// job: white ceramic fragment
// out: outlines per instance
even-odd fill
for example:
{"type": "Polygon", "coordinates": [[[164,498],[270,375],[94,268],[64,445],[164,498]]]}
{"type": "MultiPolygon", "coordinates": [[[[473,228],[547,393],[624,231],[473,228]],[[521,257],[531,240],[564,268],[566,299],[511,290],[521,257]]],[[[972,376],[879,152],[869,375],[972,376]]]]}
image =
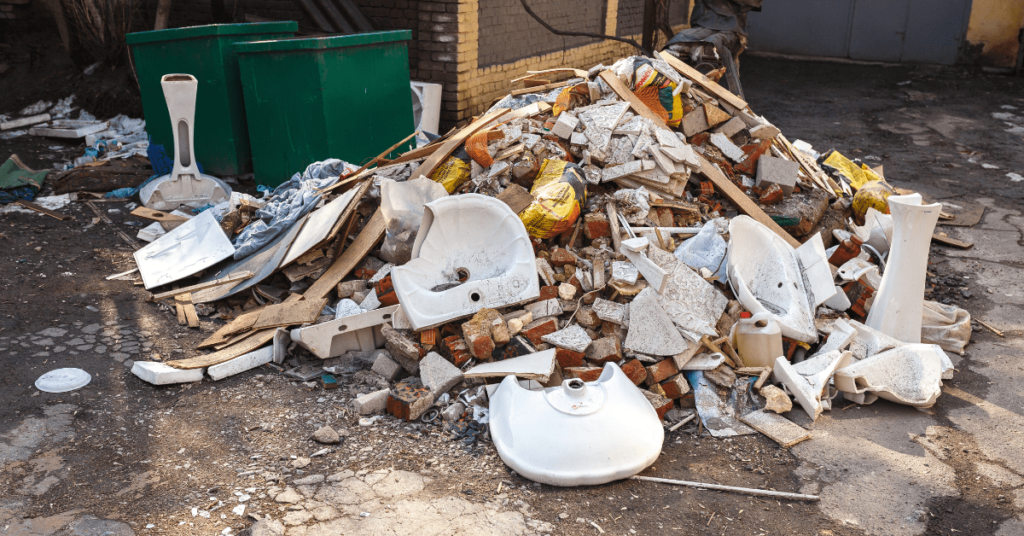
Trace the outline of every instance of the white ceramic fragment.
{"type": "Polygon", "coordinates": [[[728,263],[729,284],[740,303],[752,313],[767,312],[771,313],[782,329],[783,336],[810,344],[817,341],[817,334],[813,320],[813,306],[802,277],[794,248],[767,227],[742,214],[732,219],[729,226],[730,232],[728,263]]]}
{"type": "Polygon", "coordinates": [[[875,295],[873,304],[865,322],[867,326],[907,343],[920,343],[923,300],[927,263],[932,234],[939,217],[942,205],[938,203],[922,206],[920,194],[889,196],[888,203],[894,224],[891,250],[880,287],[875,295]]]}
{"type": "Polygon", "coordinates": [[[225,362],[210,366],[207,371],[211,378],[215,381],[241,373],[272,361],[274,356],[274,346],[268,346],[242,355],[225,362]]]}
{"type": "Polygon", "coordinates": [[[624,345],[625,350],[649,355],[662,356],[671,356],[684,351],[688,346],[669,317],[659,303],[654,291],[649,286],[639,293],[629,305],[630,325],[624,345]]]}
{"type": "Polygon", "coordinates": [[[442,198],[427,204],[409,262],[392,270],[394,289],[405,313],[414,329],[422,330],[473,314],[483,308],[502,308],[537,299],[540,291],[533,247],[522,220],[502,201],[476,193],[442,198]]]}
{"type": "Polygon", "coordinates": [[[736,409],[718,394],[718,390],[710,384],[702,371],[689,371],[684,374],[693,389],[695,407],[705,427],[713,437],[730,437],[753,434],[754,430],[739,420],[736,409]]]}
{"type": "Polygon", "coordinates": [[[542,336],[542,340],[547,343],[557,347],[581,353],[585,352],[590,345],[592,341],[586,330],[578,324],[574,324],[561,330],[542,336]]]}
{"type": "Polygon", "coordinates": [[[794,397],[811,419],[813,422],[823,410],[820,400],[821,392],[817,391],[806,378],[798,373],[784,356],[779,356],[773,368],[773,375],[776,381],[783,384],[794,397]]]}
{"type": "Polygon", "coordinates": [[[813,297],[815,306],[822,304],[834,296],[837,291],[825,252],[823,241],[820,233],[814,233],[811,238],[795,250],[805,280],[809,285],[809,291],[813,297]]]}
{"type": "Polygon", "coordinates": [[[703,371],[714,370],[724,363],[724,355],[720,353],[704,353],[695,355],[687,360],[683,366],[679,367],[681,371],[703,371]]]}
{"type": "Polygon", "coordinates": [[[490,400],[490,433],[498,454],[507,465],[530,480],[556,486],[597,485],[629,477],[640,472],[655,462],[660,454],[665,434],[657,414],[647,399],[615,364],[608,363],[597,381],[588,383],[577,379],[565,380],[562,385],[538,391],[525,390],[513,377],[506,377],[490,400]]]}
{"type": "Polygon", "coordinates": [[[612,283],[630,285],[635,284],[639,276],[639,272],[636,267],[636,266],[629,262],[619,261],[612,261],[612,274],[611,279],[612,283]]]}
{"type": "Polygon", "coordinates": [[[835,386],[844,393],[857,394],[869,393],[878,397],[898,403],[918,407],[931,407],[941,393],[941,384],[944,365],[943,360],[948,358],[939,346],[927,344],[907,344],[869,357],[837,371],[834,377],[835,386]]]}
{"type": "Polygon", "coordinates": [[[149,289],[182,279],[212,266],[218,262],[229,257],[235,252],[235,248],[225,234],[211,211],[207,210],[163,235],[133,254],[146,288],[149,289]]]}
{"type": "Polygon", "coordinates": [[[621,241],[620,252],[626,256],[653,289],[659,293],[664,292],[667,279],[668,273],[645,255],[649,242],[647,238],[638,237],[621,241]]]}
{"type": "Polygon", "coordinates": [[[464,378],[488,378],[514,376],[524,379],[531,379],[543,382],[547,382],[550,376],[554,372],[556,361],[555,357],[556,351],[553,349],[494,362],[480,364],[470,369],[464,374],[464,378]]]}
{"type": "Polygon", "coordinates": [[[381,332],[381,326],[393,321],[393,317],[399,306],[395,305],[302,328],[296,328],[291,331],[291,338],[301,346],[320,358],[325,359],[339,356],[348,351],[371,351],[384,346],[384,338],[381,332]]]}

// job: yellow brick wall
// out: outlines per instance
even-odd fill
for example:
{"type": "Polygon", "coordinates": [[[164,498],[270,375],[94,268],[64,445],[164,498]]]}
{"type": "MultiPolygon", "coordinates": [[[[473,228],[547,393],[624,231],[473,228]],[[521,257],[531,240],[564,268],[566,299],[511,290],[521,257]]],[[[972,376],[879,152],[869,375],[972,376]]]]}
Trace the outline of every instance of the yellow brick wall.
{"type": "MultiPolygon", "coordinates": [[[[630,45],[616,41],[606,40],[570,49],[522,59],[514,62],[478,68],[478,50],[479,29],[477,17],[479,10],[479,0],[462,0],[459,4],[459,26],[457,59],[458,119],[460,123],[486,110],[494,100],[508,94],[513,88],[509,81],[533,71],[564,67],[571,67],[586,70],[599,63],[609,64],[622,57],[636,54],[636,49],[630,45]]],[[[618,0],[608,0],[605,33],[611,35],[615,34],[618,0]]],[[[641,35],[629,37],[640,43],[641,35]]],[[[673,27],[676,32],[687,25],[673,27]]]]}

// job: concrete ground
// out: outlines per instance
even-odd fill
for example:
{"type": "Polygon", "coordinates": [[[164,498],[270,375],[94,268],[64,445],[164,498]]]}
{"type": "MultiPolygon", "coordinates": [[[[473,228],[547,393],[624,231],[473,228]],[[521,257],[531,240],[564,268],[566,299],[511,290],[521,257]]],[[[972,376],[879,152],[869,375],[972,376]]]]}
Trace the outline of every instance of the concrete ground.
{"type": "MultiPolygon", "coordinates": [[[[940,226],[949,236],[975,243],[970,250],[933,246],[929,269],[944,290],[933,297],[957,303],[1005,335],[976,330],[964,356],[952,356],[957,370],[934,408],[924,412],[882,401],[862,407],[840,402],[812,425],[813,438],[787,450],[760,435],[724,440],[700,437],[691,425],[667,435],[661,458],[645,475],[820,494],[820,503],[786,502],[628,481],[593,487],[562,489],[532,484],[504,466],[487,441],[467,446],[440,433],[437,427],[385,419],[363,428],[346,408],[352,396],[378,388],[347,376],[341,389],[329,392],[262,368],[215,383],[152,388],[128,373],[132,360],[185,355],[219,323],[203,318],[201,332],[178,326],[172,313],[144,301],[145,293],[129,281],[105,281],[105,276],[132,268],[130,252],[105,224],[89,224],[93,214],[79,204],[65,209],[77,219],[64,223],[34,214],[0,214],[0,378],[0,535],[233,534],[249,529],[253,534],[319,535],[324,534],[741,534],[876,535],[959,534],[1011,536],[1024,533],[1024,428],[1021,300],[1024,259],[1024,180],[1007,173],[1024,174],[1024,81],[955,68],[867,66],[743,58],[742,75],[752,108],[778,125],[787,136],[884,166],[886,178],[897,186],[917,190],[957,211],[984,205],[982,221],[971,227],[940,226]],[[81,366],[94,376],[89,387],[62,395],[39,393],[31,385],[47,369],[81,366]],[[309,438],[322,425],[332,425],[343,435],[341,444],[323,446],[309,438]]],[[[42,165],[55,149],[51,140],[29,149],[23,139],[17,149],[29,165],[42,165]]],[[[124,203],[101,204],[118,227],[134,235],[124,203]]],[[[0,156],[13,151],[13,143],[0,140],[0,156]]]]}

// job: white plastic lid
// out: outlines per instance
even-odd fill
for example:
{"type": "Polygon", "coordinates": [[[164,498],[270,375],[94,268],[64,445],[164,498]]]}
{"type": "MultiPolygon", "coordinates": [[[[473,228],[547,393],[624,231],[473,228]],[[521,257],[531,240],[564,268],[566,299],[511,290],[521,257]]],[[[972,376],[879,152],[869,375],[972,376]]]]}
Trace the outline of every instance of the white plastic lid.
{"type": "Polygon", "coordinates": [[[76,390],[90,383],[91,379],[91,375],[82,369],[74,368],[63,368],[51,371],[39,377],[35,383],[35,387],[41,391],[51,393],[61,393],[76,390]]]}

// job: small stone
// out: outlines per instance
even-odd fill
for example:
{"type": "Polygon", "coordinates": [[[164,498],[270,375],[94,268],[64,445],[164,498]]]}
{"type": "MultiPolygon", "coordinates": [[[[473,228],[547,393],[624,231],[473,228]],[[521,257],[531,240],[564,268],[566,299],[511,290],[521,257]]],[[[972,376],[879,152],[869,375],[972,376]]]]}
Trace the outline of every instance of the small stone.
{"type": "Polygon", "coordinates": [[[301,456],[291,461],[290,465],[296,469],[300,469],[310,465],[312,459],[305,457],[301,457],[301,456]]]}
{"type": "Polygon", "coordinates": [[[318,474],[316,475],[310,475],[300,479],[293,481],[293,485],[300,486],[309,486],[319,484],[325,482],[325,476],[318,474]]]}
{"type": "Polygon", "coordinates": [[[728,365],[722,364],[712,370],[706,371],[704,373],[704,377],[709,381],[719,386],[731,389],[734,385],[736,380],[736,376],[732,369],[728,365]]]}
{"type": "Polygon", "coordinates": [[[293,489],[288,487],[286,490],[275,496],[274,501],[280,503],[295,504],[300,502],[304,499],[303,496],[293,489]]]}
{"type": "Polygon", "coordinates": [[[313,439],[318,442],[324,444],[336,444],[340,442],[340,436],[331,426],[323,426],[314,432],[313,439]]]}
{"type": "Polygon", "coordinates": [[[575,285],[568,283],[562,283],[558,288],[558,295],[560,299],[565,300],[572,300],[575,296],[578,289],[575,285]]]}
{"type": "Polygon", "coordinates": [[[793,407],[791,399],[783,390],[776,386],[771,384],[767,384],[762,387],[759,392],[766,400],[765,409],[780,414],[790,411],[793,407]]]}

